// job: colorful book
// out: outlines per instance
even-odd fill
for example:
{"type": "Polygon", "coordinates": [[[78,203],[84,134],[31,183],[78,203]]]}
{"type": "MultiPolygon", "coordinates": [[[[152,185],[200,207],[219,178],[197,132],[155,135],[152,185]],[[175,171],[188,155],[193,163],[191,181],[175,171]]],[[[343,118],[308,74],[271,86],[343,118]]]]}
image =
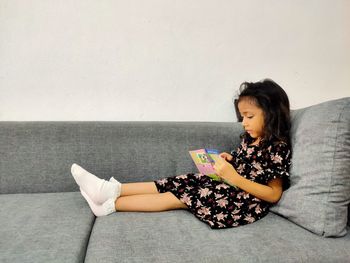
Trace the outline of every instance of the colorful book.
{"type": "Polygon", "coordinates": [[[217,150],[213,149],[200,149],[196,150],[190,151],[189,152],[199,172],[210,177],[215,180],[220,181],[221,181],[220,177],[218,177],[215,173],[215,171],[213,165],[215,164],[215,160],[220,157],[219,156],[219,152],[217,150]]]}
{"type": "MultiPolygon", "coordinates": [[[[204,148],[204,149],[193,150],[189,152],[196,166],[200,173],[210,177],[211,178],[216,181],[223,181],[215,172],[214,165],[217,159],[220,158],[219,154],[220,154],[218,150],[214,149],[208,149],[204,148]]],[[[231,184],[229,185],[234,186],[236,189],[237,187],[231,184]]],[[[225,181],[225,183],[229,183],[225,181]]]]}

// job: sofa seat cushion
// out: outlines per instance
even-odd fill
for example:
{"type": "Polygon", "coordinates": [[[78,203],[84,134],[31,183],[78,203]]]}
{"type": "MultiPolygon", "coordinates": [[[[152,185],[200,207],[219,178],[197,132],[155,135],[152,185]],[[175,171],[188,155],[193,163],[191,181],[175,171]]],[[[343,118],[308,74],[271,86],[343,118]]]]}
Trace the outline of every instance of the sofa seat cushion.
{"type": "Polygon", "coordinates": [[[95,218],[85,200],[81,197],[80,192],[68,192],[64,193],[48,193],[26,194],[6,194],[0,195],[0,215],[0,262],[42,262],[83,262],[88,241],[95,218]]]}
{"type": "Polygon", "coordinates": [[[322,238],[275,214],[270,213],[262,219],[252,224],[228,229],[214,230],[194,217],[187,210],[174,210],[159,213],[125,212],[119,212],[106,216],[97,218],[91,234],[85,261],[89,263],[94,262],[294,262],[347,262],[350,257],[350,251],[348,247],[350,235],[340,238],[322,238]]]}

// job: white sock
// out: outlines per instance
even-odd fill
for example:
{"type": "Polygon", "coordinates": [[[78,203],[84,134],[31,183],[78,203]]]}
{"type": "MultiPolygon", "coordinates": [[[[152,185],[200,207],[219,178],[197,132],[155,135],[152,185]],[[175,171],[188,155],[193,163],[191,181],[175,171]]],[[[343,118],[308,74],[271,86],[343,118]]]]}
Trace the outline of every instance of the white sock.
{"type": "Polygon", "coordinates": [[[90,198],[94,203],[98,204],[102,204],[107,200],[111,198],[115,199],[119,197],[121,192],[121,183],[116,180],[112,177],[109,182],[90,173],[78,165],[74,163],[71,168],[71,172],[76,182],[82,189],[90,198]]]}
{"type": "Polygon", "coordinates": [[[116,212],[115,207],[115,199],[111,198],[107,200],[101,205],[95,204],[88,195],[88,194],[84,192],[82,188],[80,188],[80,191],[81,193],[88,203],[91,209],[95,216],[99,217],[108,215],[114,212],[116,212]]]}

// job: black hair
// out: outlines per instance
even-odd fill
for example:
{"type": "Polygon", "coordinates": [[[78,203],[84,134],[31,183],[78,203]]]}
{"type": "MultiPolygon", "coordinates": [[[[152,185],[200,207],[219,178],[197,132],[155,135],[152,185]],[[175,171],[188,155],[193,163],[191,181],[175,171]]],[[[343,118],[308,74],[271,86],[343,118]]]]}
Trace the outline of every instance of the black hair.
{"type": "MultiPolygon", "coordinates": [[[[273,142],[284,142],[290,145],[290,131],[291,127],[290,112],[290,105],[288,97],[286,93],[277,83],[270,79],[264,79],[258,82],[244,82],[240,85],[238,97],[234,102],[238,121],[242,121],[242,117],[239,112],[238,107],[238,103],[243,99],[249,99],[258,107],[262,109],[264,114],[264,132],[262,142],[266,143],[273,142]]],[[[246,131],[240,137],[252,142],[252,139],[246,131]]]]}

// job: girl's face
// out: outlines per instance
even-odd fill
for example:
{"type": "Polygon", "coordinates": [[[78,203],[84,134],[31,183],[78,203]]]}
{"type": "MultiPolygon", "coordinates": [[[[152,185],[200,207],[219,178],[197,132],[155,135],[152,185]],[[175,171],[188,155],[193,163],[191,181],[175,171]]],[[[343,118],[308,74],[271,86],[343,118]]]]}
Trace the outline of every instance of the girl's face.
{"type": "Polygon", "coordinates": [[[264,123],[264,113],[262,109],[256,106],[256,105],[252,99],[248,98],[244,98],[239,101],[238,106],[238,107],[240,114],[243,118],[242,124],[244,128],[249,134],[251,137],[259,140],[263,137],[264,123]]]}

